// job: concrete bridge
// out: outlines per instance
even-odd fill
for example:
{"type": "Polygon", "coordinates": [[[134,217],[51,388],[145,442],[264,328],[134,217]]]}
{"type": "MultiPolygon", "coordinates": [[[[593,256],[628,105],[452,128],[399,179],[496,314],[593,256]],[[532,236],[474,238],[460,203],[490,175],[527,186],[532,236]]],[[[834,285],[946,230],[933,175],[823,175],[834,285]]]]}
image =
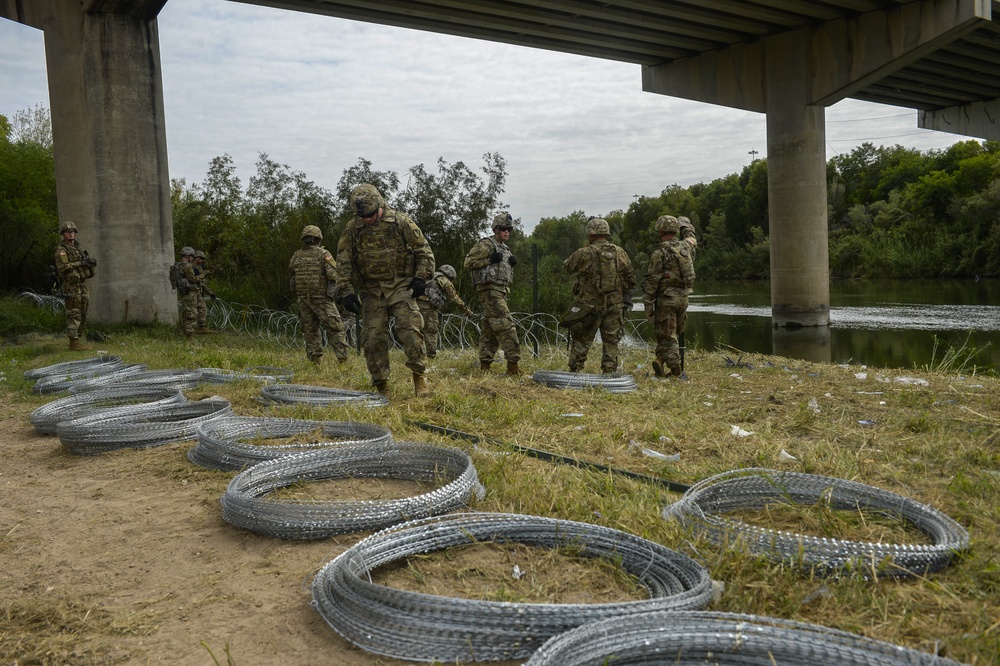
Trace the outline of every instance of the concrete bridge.
{"type": "MultiPolygon", "coordinates": [[[[455,0],[245,0],[254,4],[630,62],[642,67],[643,90],[766,114],[771,252],[772,318],[777,327],[829,325],[825,108],[847,97],[916,109],[920,127],[1000,141],[1000,24],[992,20],[1000,3],[985,0],[455,0]]],[[[91,314],[96,321],[176,321],[176,306],[165,269],[174,260],[163,99],[156,17],[168,0],[0,0],[0,16],[43,30],[48,72],[60,219],[76,221],[102,269],[92,289],[91,314]]]]}

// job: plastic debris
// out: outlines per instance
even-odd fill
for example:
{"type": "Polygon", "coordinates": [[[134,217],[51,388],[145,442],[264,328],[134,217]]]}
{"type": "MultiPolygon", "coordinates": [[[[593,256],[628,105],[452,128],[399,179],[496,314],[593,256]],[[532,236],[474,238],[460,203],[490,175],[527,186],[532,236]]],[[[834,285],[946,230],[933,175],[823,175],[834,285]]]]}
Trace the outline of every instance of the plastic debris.
{"type": "Polygon", "coordinates": [[[868,373],[866,372],[859,372],[854,375],[856,379],[860,380],[864,380],[868,378],[868,373]]]}
{"type": "Polygon", "coordinates": [[[514,564],[512,572],[512,576],[515,580],[519,580],[527,573],[520,569],[520,567],[516,564],[514,564]]]}
{"type": "Polygon", "coordinates": [[[821,412],[817,399],[815,397],[811,397],[808,403],[808,408],[817,414],[821,412]]]}
{"type": "Polygon", "coordinates": [[[896,377],[894,382],[908,385],[929,386],[929,382],[925,379],[912,377],[896,377]]]}
{"type": "Polygon", "coordinates": [[[866,419],[862,420],[858,420],[858,424],[864,426],[872,426],[876,425],[876,422],[872,420],[866,419]]]}
{"type": "Polygon", "coordinates": [[[667,455],[648,448],[641,448],[641,452],[648,457],[664,461],[668,461],[675,462],[680,461],[681,457],[680,453],[678,453],[667,455]]]}
{"type": "Polygon", "coordinates": [[[738,373],[731,373],[729,376],[738,380],[741,381],[743,380],[743,377],[738,373]]]}
{"type": "Polygon", "coordinates": [[[786,450],[782,449],[778,455],[778,459],[782,461],[797,461],[798,459],[792,455],[787,452],[786,450]]]}
{"type": "Polygon", "coordinates": [[[731,425],[731,435],[739,437],[746,437],[750,436],[754,434],[754,432],[745,430],[737,425],[731,425]]]}
{"type": "Polygon", "coordinates": [[[584,414],[580,413],[565,413],[560,415],[561,417],[570,418],[579,418],[584,416],[584,414]]]}

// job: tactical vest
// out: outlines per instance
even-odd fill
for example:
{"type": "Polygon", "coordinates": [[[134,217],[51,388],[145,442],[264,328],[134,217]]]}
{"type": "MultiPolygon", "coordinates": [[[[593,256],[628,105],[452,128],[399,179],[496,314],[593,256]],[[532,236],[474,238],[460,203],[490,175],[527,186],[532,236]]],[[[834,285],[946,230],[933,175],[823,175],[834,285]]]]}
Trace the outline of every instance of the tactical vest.
{"type": "Polygon", "coordinates": [[[664,257],[664,268],[667,274],[660,280],[661,294],[667,289],[685,289],[686,287],[681,271],[681,266],[684,241],[675,240],[667,241],[666,246],[662,250],[664,257]]]}
{"type": "MultiPolygon", "coordinates": [[[[61,283],[68,284],[76,284],[82,282],[88,277],[93,275],[87,275],[84,267],[76,267],[65,270],[65,272],[61,270],[58,260],[56,265],[61,283]]],[[[57,256],[59,248],[66,251],[68,263],[77,263],[82,261],[84,257],[83,251],[74,241],[72,244],[65,242],[61,242],[56,252],[57,256]]]]}
{"type": "Polygon", "coordinates": [[[475,286],[486,285],[505,287],[511,283],[513,278],[513,272],[508,260],[512,253],[506,245],[498,241],[493,237],[486,237],[492,246],[489,255],[498,250],[502,256],[500,263],[492,263],[482,268],[471,271],[475,286]]]}
{"type": "Polygon", "coordinates": [[[599,246],[590,246],[590,250],[593,270],[594,286],[597,294],[604,295],[621,292],[621,284],[619,273],[618,253],[612,244],[608,243],[599,246]]]}
{"type": "Polygon", "coordinates": [[[377,223],[350,227],[353,238],[353,246],[356,267],[364,280],[388,281],[401,276],[413,276],[415,272],[415,258],[403,236],[396,218],[395,211],[389,210],[377,223]]]}
{"type": "Polygon", "coordinates": [[[436,272],[432,279],[426,283],[425,295],[430,303],[435,309],[440,310],[447,304],[448,298],[438,281],[443,278],[443,274],[436,272]]]}
{"type": "Polygon", "coordinates": [[[172,267],[173,277],[172,286],[176,285],[178,292],[182,295],[194,289],[195,285],[190,282],[186,276],[184,264],[188,262],[180,261],[176,261],[172,267]]]}
{"type": "Polygon", "coordinates": [[[324,266],[327,251],[319,246],[310,246],[298,250],[294,253],[290,263],[292,272],[295,278],[295,291],[297,296],[303,297],[317,295],[326,295],[327,279],[324,266]]]}

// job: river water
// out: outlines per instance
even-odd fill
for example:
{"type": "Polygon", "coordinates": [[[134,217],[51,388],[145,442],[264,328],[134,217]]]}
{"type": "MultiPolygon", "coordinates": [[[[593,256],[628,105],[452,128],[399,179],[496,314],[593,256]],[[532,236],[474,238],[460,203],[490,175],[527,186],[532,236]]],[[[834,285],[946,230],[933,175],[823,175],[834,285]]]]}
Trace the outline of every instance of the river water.
{"type": "Polygon", "coordinates": [[[940,363],[948,351],[965,350],[960,356],[969,360],[966,367],[1000,371],[1000,280],[836,280],[831,282],[831,326],[790,331],[771,327],[770,284],[766,281],[698,281],[689,302],[686,343],[704,349],[729,349],[735,356],[742,352],[755,352],[823,362],[866,364],[872,367],[917,369],[940,363]]]}

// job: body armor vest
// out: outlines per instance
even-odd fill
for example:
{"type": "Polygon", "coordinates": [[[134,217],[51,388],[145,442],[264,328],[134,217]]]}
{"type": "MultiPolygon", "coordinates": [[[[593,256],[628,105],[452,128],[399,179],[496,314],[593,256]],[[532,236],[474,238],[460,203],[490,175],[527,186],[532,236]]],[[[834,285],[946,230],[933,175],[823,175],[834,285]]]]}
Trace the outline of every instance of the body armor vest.
{"type": "Polygon", "coordinates": [[[389,211],[376,224],[366,224],[360,227],[355,227],[354,251],[357,267],[363,279],[381,281],[394,279],[399,276],[412,276],[414,272],[414,258],[398,227],[394,211],[389,211]]]}
{"type": "Polygon", "coordinates": [[[485,285],[500,287],[506,287],[512,282],[513,272],[508,260],[512,253],[509,248],[492,237],[487,238],[492,245],[491,254],[495,251],[499,251],[502,256],[500,263],[492,263],[482,268],[472,271],[472,276],[476,286],[485,285]]]}

